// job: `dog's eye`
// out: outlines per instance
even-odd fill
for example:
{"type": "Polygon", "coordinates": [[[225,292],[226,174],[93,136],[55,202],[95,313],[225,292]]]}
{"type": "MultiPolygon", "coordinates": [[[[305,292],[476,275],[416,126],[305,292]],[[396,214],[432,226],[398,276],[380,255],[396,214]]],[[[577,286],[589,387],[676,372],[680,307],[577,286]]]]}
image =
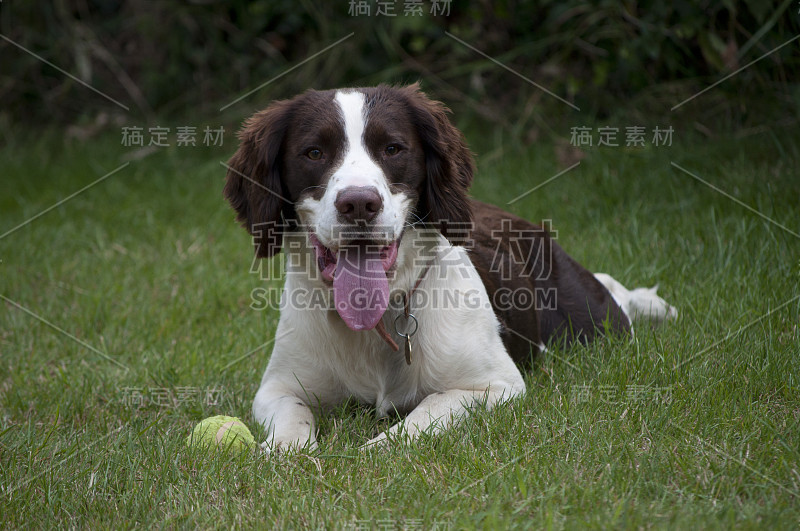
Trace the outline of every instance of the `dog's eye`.
{"type": "Polygon", "coordinates": [[[314,148],[307,151],[306,155],[309,159],[314,160],[318,160],[322,158],[322,151],[318,149],[314,148]]]}
{"type": "Polygon", "coordinates": [[[385,151],[386,155],[391,156],[395,155],[400,152],[400,147],[396,145],[393,144],[386,146],[385,151]]]}

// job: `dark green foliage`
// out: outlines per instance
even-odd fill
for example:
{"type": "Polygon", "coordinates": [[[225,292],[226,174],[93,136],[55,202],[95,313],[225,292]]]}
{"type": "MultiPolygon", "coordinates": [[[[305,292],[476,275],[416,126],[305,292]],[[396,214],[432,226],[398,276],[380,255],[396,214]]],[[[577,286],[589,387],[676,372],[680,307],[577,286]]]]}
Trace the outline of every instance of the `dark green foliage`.
{"type": "MultiPolygon", "coordinates": [[[[423,2],[422,16],[403,16],[405,2],[397,1],[395,17],[376,16],[374,1],[371,16],[349,16],[350,0],[327,2],[261,0],[257,1],[151,2],[100,0],[49,2],[3,2],[0,6],[0,33],[144,116],[184,113],[188,108],[212,114],[241,95],[282,74],[315,53],[353,32],[349,39],[265,87],[246,101],[250,106],[312,88],[424,79],[427,85],[486,114],[480,103],[490,96],[509,117],[527,103],[530,86],[447,35],[447,31],[586,110],[602,112],[611,103],[644,93],[679,101],[800,34],[798,6],[790,0],[702,1],[542,1],[452,2],[449,16],[430,14],[431,1],[423,2]]],[[[0,91],[5,111],[14,121],[49,120],[73,121],[84,116],[94,117],[101,109],[121,110],[50,66],[5,41],[0,43],[4,71],[0,91]]],[[[780,88],[784,102],[796,106],[798,59],[796,42],[739,74],[719,88],[723,95],[744,97],[780,88]]],[[[542,102],[556,104],[541,93],[542,102]]]]}

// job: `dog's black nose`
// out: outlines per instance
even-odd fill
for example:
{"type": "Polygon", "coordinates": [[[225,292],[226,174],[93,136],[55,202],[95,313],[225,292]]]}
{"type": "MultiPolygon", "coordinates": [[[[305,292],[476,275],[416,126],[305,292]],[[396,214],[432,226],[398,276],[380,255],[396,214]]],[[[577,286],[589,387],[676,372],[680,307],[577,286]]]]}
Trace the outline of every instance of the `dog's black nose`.
{"type": "Polygon", "coordinates": [[[365,186],[361,187],[351,186],[342,190],[338,193],[334,203],[337,210],[343,219],[351,223],[355,223],[358,221],[370,222],[379,214],[382,209],[383,204],[381,196],[376,188],[371,186],[365,186]]]}

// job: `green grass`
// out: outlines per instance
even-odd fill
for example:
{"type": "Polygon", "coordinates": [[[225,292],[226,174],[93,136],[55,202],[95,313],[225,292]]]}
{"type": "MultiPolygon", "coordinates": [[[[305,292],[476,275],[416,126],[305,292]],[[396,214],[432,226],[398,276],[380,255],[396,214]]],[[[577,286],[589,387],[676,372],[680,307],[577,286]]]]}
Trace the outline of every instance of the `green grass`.
{"type": "MultiPolygon", "coordinates": [[[[354,448],[387,426],[364,407],[348,404],[320,420],[319,453],[236,457],[185,450],[184,439],[197,420],[216,414],[239,415],[260,438],[249,409],[269,354],[269,346],[248,354],[274,336],[278,312],[251,310],[250,291],[264,284],[251,270],[251,242],[221,198],[224,170],[220,165],[234,150],[230,135],[224,148],[169,148],[138,161],[0,240],[0,420],[0,513],[5,527],[344,527],[353,525],[438,528],[578,528],[794,528],[800,525],[800,321],[800,240],[673,166],[671,160],[794,232],[800,231],[800,134],[785,130],[738,139],[704,140],[687,133],[668,148],[592,148],[579,166],[508,208],[532,220],[551,219],[560,243],[591,270],[609,272],[628,286],[661,284],[660,293],[682,312],[677,322],[656,330],[638,328],[635,341],[610,340],[545,354],[527,376],[528,392],[519,400],[490,412],[481,410],[442,436],[362,454],[354,448]],[[83,345],[8,302],[13,301],[88,345],[83,345]],[[134,390],[146,396],[142,406],[131,403],[134,390]]],[[[13,139],[2,149],[4,193],[0,197],[0,235],[122,164],[118,133],[82,144],[63,144],[57,134],[13,139]]],[[[504,146],[502,156],[481,158],[473,195],[501,205],[559,172],[552,143],[540,142],[525,152],[498,138],[475,150],[483,154],[504,146]]]]}

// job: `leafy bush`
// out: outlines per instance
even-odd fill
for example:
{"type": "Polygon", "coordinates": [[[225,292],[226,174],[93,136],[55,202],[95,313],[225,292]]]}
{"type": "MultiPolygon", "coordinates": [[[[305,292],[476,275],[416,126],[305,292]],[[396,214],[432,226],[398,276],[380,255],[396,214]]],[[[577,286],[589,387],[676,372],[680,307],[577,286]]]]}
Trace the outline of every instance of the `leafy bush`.
{"type": "MultiPolygon", "coordinates": [[[[103,93],[146,115],[193,112],[210,113],[265,82],[277,78],[251,97],[257,104],[309,88],[424,79],[430,86],[480,110],[487,96],[510,116],[529,100],[530,87],[485,57],[446,35],[446,31],[583,108],[599,110],[609,102],[641,94],[689,95],[800,34],[800,17],[792,0],[760,1],[680,1],[543,0],[527,2],[517,0],[453,2],[448,16],[429,14],[430,1],[423,2],[423,16],[403,16],[403,2],[397,1],[397,17],[377,16],[364,17],[350,16],[351,0],[323,2],[277,0],[227,1],[67,0],[53,3],[0,3],[0,33],[103,93]],[[353,36],[285,76],[283,72],[352,32],[353,36]]],[[[8,42],[1,43],[5,76],[0,84],[5,112],[15,121],[48,120],[71,121],[115,104],[78,86],[78,82],[8,42]]],[[[747,69],[719,88],[726,95],[760,94],[777,86],[796,109],[798,55],[785,48],[747,69]]]]}

